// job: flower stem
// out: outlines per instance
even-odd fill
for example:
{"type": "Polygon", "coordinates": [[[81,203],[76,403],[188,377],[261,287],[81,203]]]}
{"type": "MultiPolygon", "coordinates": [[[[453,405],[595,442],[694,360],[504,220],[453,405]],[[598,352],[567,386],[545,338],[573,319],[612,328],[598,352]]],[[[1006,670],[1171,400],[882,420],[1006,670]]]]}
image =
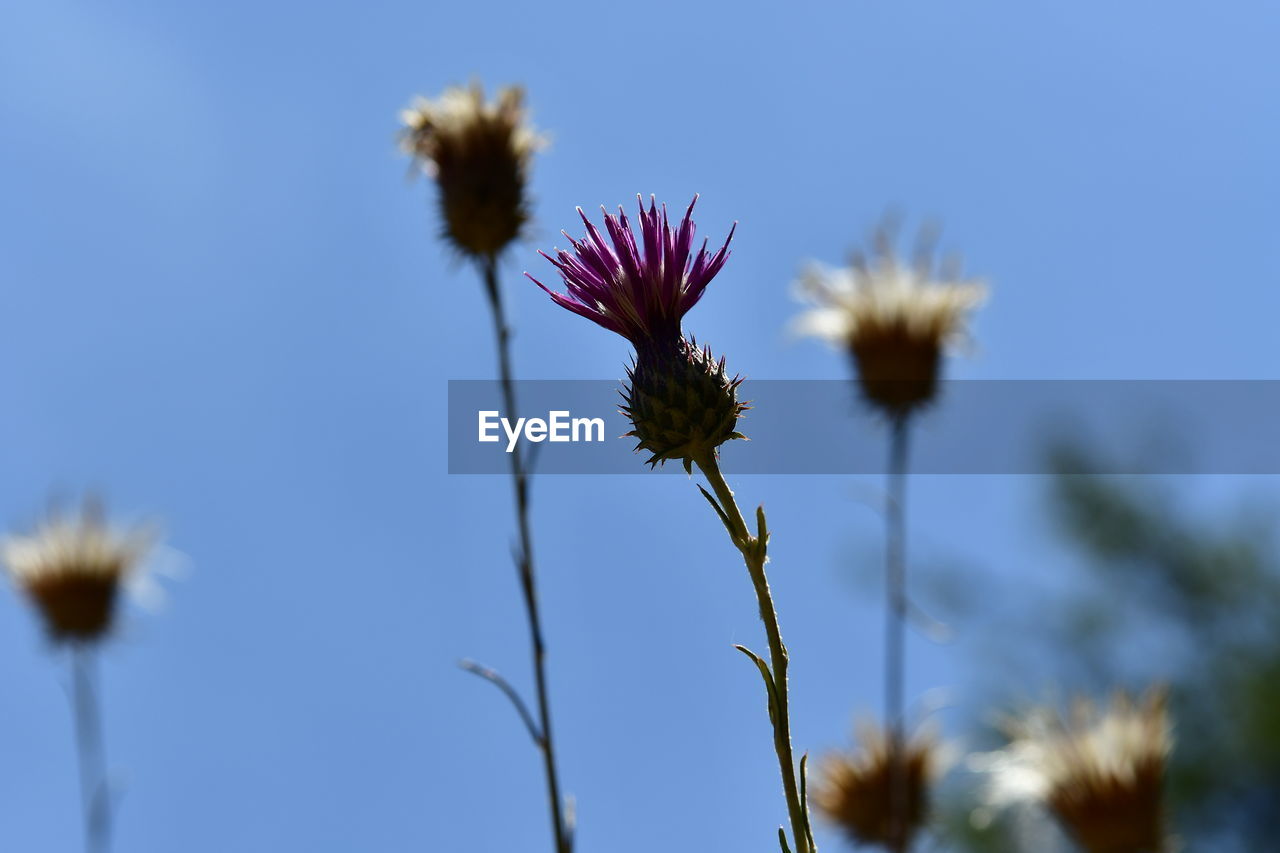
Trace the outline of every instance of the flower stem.
{"type": "MultiPolygon", "coordinates": [[[[736,547],[740,551],[754,587],[769,646],[770,662],[767,666],[747,650],[743,649],[756,662],[765,677],[776,753],[778,758],[796,853],[817,853],[813,842],[804,788],[804,760],[797,775],[790,735],[787,670],[788,653],[783,641],[765,570],[768,537],[762,506],[758,511],[758,535],[751,534],[713,451],[695,461],[712,487],[724,522],[736,547]]],[[[781,832],[783,849],[787,849],[785,837],[781,832]]]]}
{"type": "Polygon", "coordinates": [[[905,762],[906,739],[904,715],[905,648],[908,599],[906,592],[905,529],[906,474],[909,443],[909,414],[899,414],[892,419],[889,447],[888,480],[888,504],[886,510],[886,606],[885,695],[886,721],[890,734],[888,810],[892,853],[904,853],[908,848],[908,785],[905,762]]]}
{"type": "MultiPolygon", "coordinates": [[[[572,846],[571,830],[563,810],[551,722],[545,660],[545,646],[536,587],[529,508],[529,478],[523,453],[519,447],[509,454],[518,527],[517,569],[525,606],[532,650],[538,722],[535,740],[543,759],[556,853],[570,853],[572,846]]],[[[510,355],[510,332],[498,279],[496,258],[491,255],[479,262],[493,320],[498,355],[500,382],[504,406],[509,413],[516,413],[514,381],[510,355]]]]}
{"type": "Polygon", "coordinates": [[[110,824],[111,813],[106,776],[106,765],[103,730],[96,685],[96,660],[94,650],[85,644],[76,644],[71,651],[72,691],[83,815],[85,828],[85,853],[107,853],[110,848],[111,829],[110,824]]]}

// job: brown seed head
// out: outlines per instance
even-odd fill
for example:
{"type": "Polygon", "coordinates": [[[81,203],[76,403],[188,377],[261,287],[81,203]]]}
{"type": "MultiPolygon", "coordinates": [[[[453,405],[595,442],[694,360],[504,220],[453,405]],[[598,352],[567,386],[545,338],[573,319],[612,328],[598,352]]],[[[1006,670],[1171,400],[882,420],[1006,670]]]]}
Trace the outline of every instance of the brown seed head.
{"type": "Polygon", "coordinates": [[[1008,724],[1013,739],[994,766],[997,786],[1006,788],[1002,799],[1019,797],[1040,800],[1064,830],[1088,853],[1162,853],[1170,848],[1163,805],[1163,775],[1172,740],[1164,690],[1152,691],[1137,700],[1118,692],[1106,708],[1079,700],[1066,720],[1042,709],[1008,724]]]}
{"type": "Polygon", "coordinates": [[[111,628],[120,585],[134,573],[155,540],[150,530],[136,529],[120,532],[106,526],[100,506],[93,502],[87,502],[78,518],[53,516],[29,534],[7,537],[0,547],[0,555],[14,583],[26,592],[40,612],[50,637],[56,642],[93,643],[105,636],[111,628]]]}
{"type": "Polygon", "coordinates": [[[927,820],[929,805],[929,788],[941,769],[938,743],[930,733],[919,733],[905,739],[872,723],[860,723],[858,727],[858,747],[850,752],[827,755],[821,763],[819,784],[814,793],[814,804],[829,821],[842,828],[854,843],[882,846],[890,850],[907,849],[927,820]]]}
{"type": "Polygon", "coordinates": [[[519,236],[527,221],[527,172],[533,154],[544,142],[527,123],[523,89],[515,86],[502,89],[493,102],[486,102],[480,85],[448,88],[438,100],[418,99],[402,113],[401,147],[419,162],[438,182],[445,236],[466,255],[479,258],[495,257],[519,236]]]}
{"type": "Polygon", "coordinates": [[[831,269],[813,264],[803,271],[797,284],[800,295],[817,306],[798,318],[798,331],[818,337],[844,348],[853,356],[864,398],[891,417],[903,417],[934,399],[944,349],[963,334],[967,314],[985,299],[985,287],[977,281],[961,280],[954,270],[935,270],[927,243],[912,262],[902,262],[894,253],[890,226],[883,226],[877,234],[873,256],[856,255],[851,268],[831,269]]]}

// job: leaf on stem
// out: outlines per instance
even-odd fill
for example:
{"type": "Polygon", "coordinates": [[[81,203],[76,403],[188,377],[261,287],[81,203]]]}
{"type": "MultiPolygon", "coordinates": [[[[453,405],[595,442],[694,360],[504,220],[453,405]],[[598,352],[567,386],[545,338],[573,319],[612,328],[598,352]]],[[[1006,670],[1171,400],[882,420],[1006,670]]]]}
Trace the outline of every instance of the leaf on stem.
{"type": "Polygon", "coordinates": [[[702,486],[698,483],[698,488],[702,494],[711,505],[724,525],[732,540],[737,547],[741,548],[742,546],[728,516],[713,496],[702,486]]]}
{"type": "Polygon", "coordinates": [[[527,706],[514,688],[498,673],[494,670],[469,659],[465,659],[458,662],[459,667],[489,682],[499,689],[510,701],[520,716],[533,740],[539,749],[545,749],[545,742],[533,717],[527,706]]]}
{"type": "Polygon", "coordinates": [[[908,599],[907,605],[909,622],[928,639],[933,642],[940,644],[950,643],[954,638],[954,630],[946,623],[934,618],[912,600],[908,599]]]}
{"type": "Polygon", "coordinates": [[[572,851],[575,843],[576,825],[576,799],[571,795],[565,795],[561,813],[565,834],[565,851],[572,851]]]}
{"type": "Polygon", "coordinates": [[[808,753],[804,752],[799,764],[799,777],[801,808],[803,814],[804,828],[810,850],[816,850],[816,844],[813,838],[807,794],[807,767],[808,753]]]}
{"type": "Polygon", "coordinates": [[[769,533],[765,516],[763,505],[759,505],[756,512],[757,530],[757,534],[753,541],[749,544],[758,555],[762,564],[768,563],[767,549],[769,533]]]}
{"type": "Polygon", "coordinates": [[[767,692],[767,705],[771,723],[776,726],[777,716],[777,704],[776,685],[772,674],[767,663],[752,651],[741,645],[735,645],[734,647],[752,660],[759,670],[765,683],[767,692]]]}
{"type": "Polygon", "coordinates": [[[783,853],[792,853],[787,842],[785,831],[783,827],[779,827],[778,834],[781,847],[783,853]]]}
{"type": "Polygon", "coordinates": [[[807,764],[808,754],[807,752],[802,755],[799,766],[800,788],[801,805],[807,814],[808,810],[807,795],[807,764]]]}

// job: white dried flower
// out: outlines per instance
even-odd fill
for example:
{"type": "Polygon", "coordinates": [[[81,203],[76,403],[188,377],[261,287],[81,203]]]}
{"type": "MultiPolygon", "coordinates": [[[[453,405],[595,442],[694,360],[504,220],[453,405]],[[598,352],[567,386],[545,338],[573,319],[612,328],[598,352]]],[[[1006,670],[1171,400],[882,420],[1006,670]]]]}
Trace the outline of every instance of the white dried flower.
{"type": "Polygon", "coordinates": [[[798,298],[815,306],[798,317],[792,327],[800,334],[817,337],[853,354],[865,397],[892,415],[902,415],[929,401],[934,396],[941,355],[946,347],[964,337],[968,314],[986,299],[986,286],[978,280],[960,278],[958,272],[935,269],[928,252],[923,250],[915,262],[905,263],[894,252],[890,227],[884,225],[877,233],[873,256],[857,255],[849,268],[833,268],[814,262],[806,266],[794,286],[798,298]]]}
{"type": "Polygon", "coordinates": [[[988,774],[988,804],[998,807],[1029,803],[1037,804],[1051,813],[1065,832],[1090,853],[1161,853],[1168,850],[1163,804],[1163,779],[1165,764],[1173,744],[1164,691],[1152,691],[1138,700],[1118,692],[1106,708],[1079,700],[1066,720],[1049,710],[1037,709],[1007,723],[1011,741],[1005,749],[970,759],[972,767],[988,774]]]}
{"type": "Polygon", "coordinates": [[[100,504],[87,500],[80,513],[73,517],[55,514],[27,534],[9,536],[0,541],[0,557],[15,584],[27,593],[41,613],[51,637],[56,641],[92,642],[98,640],[110,630],[120,587],[134,578],[156,541],[156,531],[151,527],[113,528],[107,524],[100,504]]]}

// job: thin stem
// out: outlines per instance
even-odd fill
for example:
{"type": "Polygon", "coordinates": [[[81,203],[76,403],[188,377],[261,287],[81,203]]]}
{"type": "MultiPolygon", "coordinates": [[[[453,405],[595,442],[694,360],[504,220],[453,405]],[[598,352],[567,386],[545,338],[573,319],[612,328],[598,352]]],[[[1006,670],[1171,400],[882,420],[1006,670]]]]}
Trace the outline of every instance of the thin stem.
{"type": "Polygon", "coordinates": [[[899,414],[892,419],[889,447],[888,476],[888,505],[886,511],[886,595],[885,702],[886,723],[890,732],[890,770],[888,805],[892,853],[904,853],[908,848],[907,814],[909,793],[905,762],[906,739],[904,713],[905,652],[908,599],[906,591],[905,524],[906,479],[909,444],[909,414],[899,414]]]}
{"type": "Polygon", "coordinates": [[[770,660],[768,677],[773,682],[769,686],[771,718],[774,732],[774,744],[779,763],[791,825],[795,853],[817,853],[812,840],[808,813],[797,775],[790,734],[787,667],[788,653],[783,641],[765,570],[767,559],[767,533],[763,528],[763,509],[759,514],[761,536],[751,534],[730,488],[724,478],[714,451],[695,461],[712,487],[734,544],[740,551],[754,587],[769,646],[770,660]]]}
{"type": "Polygon", "coordinates": [[[76,644],[71,653],[73,703],[83,815],[85,828],[85,853],[107,853],[111,847],[110,806],[107,785],[103,729],[96,684],[96,658],[93,650],[88,645],[76,644]]]}
{"type": "MultiPolygon", "coordinates": [[[[529,486],[525,458],[518,447],[509,455],[518,525],[518,548],[516,562],[529,628],[534,670],[539,737],[536,742],[543,757],[556,853],[569,853],[572,848],[572,840],[561,802],[560,786],[551,723],[545,661],[545,646],[536,588],[529,507],[529,486]]],[[[511,413],[517,412],[510,354],[510,330],[506,321],[504,305],[498,279],[496,257],[488,256],[480,262],[481,270],[493,320],[498,356],[500,381],[504,408],[511,413]]]]}

